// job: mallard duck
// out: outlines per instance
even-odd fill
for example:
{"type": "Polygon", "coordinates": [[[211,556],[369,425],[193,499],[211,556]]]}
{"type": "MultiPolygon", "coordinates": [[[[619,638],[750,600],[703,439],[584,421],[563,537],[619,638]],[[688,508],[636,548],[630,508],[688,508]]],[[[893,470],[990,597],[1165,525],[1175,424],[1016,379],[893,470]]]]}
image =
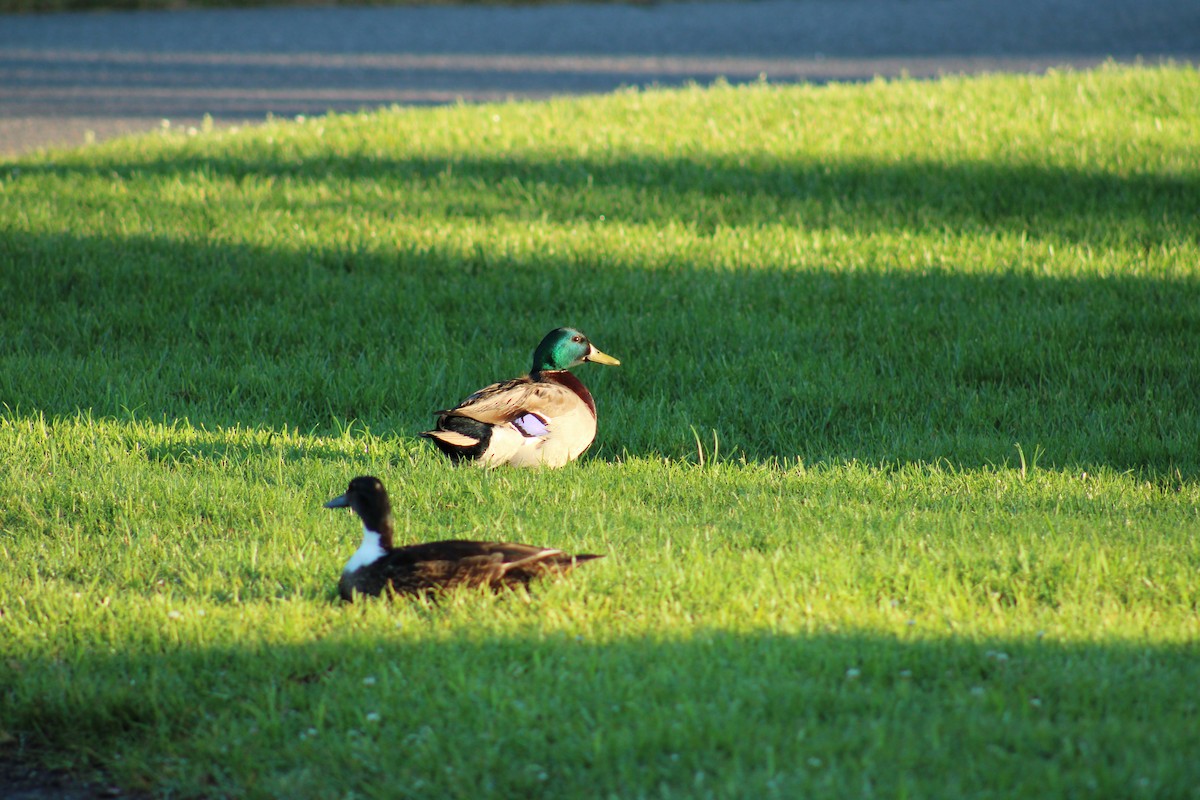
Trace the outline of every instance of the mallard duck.
{"type": "Polygon", "coordinates": [[[486,466],[498,465],[559,467],[579,457],[594,440],[597,427],[595,403],[587,388],[567,370],[584,362],[619,366],[619,360],[598,350],[582,332],[572,328],[559,328],[548,333],[534,351],[532,369],[527,376],[492,384],[472,394],[454,408],[438,411],[437,429],[421,433],[455,462],[470,461],[486,466]]]}
{"type": "Polygon", "coordinates": [[[339,582],[339,593],[344,600],[352,602],[355,594],[374,596],[382,594],[424,594],[461,586],[485,586],[494,590],[527,586],[532,579],[550,574],[564,574],[580,563],[602,557],[590,554],[570,555],[560,550],[513,543],[449,540],[394,547],[394,525],[390,499],[381,481],[371,476],[359,476],[350,481],[347,492],[323,504],[330,509],[350,507],[361,519],[364,529],[362,544],[346,564],[339,582]]]}

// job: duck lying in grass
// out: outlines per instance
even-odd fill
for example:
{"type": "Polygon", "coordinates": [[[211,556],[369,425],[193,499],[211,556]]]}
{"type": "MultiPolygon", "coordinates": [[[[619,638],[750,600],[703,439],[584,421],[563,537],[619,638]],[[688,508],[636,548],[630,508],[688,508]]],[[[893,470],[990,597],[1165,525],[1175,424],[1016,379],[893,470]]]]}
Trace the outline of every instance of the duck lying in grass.
{"type": "Polygon", "coordinates": [[[599,351],[580,330],[559,328],[548,333],[534,351],[532,369],[527,376],[490,385],[472,394],[454,408],[435,412],[438,416],[437,429],[421,433],[455,462],[469,461],[485,466],[510,465],[559,467],[577,458],[590,446],[596,435],[597,419],[594,400],[584,385],[567,370],[584,362],[619,366],[619,360],[599,351]]]}
{"type": "Polygon", "coordinates": [[[448,540],[398,547],[393,546],[394,527],[390,499],[382,483],[375,477],[361,476],[353,479],[345,493],[325,503],[326,508],[351,507],[364,523],[363,543],[346,564],[339,582],[339,593],[344,600],[353,601],[355,594],[375,596],[382,594],[421,594],[463,586],[485,586],[495,590],[527,586],[532,579],[551,574],[565,574],[577,564],[602,557],[598,555],[570,555],[559,550],[511,543],[448,540]]]}

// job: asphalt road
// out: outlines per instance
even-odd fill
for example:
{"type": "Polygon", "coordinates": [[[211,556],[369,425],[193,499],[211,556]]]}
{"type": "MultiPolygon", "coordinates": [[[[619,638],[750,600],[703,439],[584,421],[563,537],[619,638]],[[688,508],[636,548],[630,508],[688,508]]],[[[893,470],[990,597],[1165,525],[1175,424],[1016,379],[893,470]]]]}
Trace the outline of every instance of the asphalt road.
{"type": "Polygon", "coordinates": [[[530,7],[290,8],[0,16],[0,156],[160,127],[197,125],[208,114],[219,124],[394,104],[490,100],[610,91],[623,86],[767,78],[775,82],[853,80],[906,73],[915,76],[992,71],[1041,71],[1056,66],[1090,67],[1110,58],[1120,61],[1174,59],[1200,64],[1200,2],[1196,0],[749,0],[745,2],[691,2],[650,5],[574,4],[530,7]]]}

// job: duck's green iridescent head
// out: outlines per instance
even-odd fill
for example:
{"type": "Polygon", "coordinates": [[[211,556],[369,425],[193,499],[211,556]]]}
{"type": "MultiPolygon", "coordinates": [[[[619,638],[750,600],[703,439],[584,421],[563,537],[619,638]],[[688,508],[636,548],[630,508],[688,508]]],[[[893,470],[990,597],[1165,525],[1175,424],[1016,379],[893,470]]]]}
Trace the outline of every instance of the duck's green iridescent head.
{"type": "Polygon", "coordinates": [[[532,373],[568,369],[586,361],[609,365],[619,365],[620,361],[602,352],[594,346],[582,332],[572,328],[559,328],[548,333],[534,351],[532,373]]]}

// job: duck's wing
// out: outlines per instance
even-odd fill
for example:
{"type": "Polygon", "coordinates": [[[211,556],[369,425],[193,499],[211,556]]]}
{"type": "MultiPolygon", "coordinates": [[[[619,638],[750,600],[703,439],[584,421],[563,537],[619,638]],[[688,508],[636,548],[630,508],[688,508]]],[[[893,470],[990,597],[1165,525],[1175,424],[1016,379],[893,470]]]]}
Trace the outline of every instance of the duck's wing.
{"type": "Polygon", "coordinates": [[[583,404],[579,395],[564,385],[555,382],[537,381],[525,377],[493,384],[477,391],[454,408],[437,412],[441,416],[451,415],[462,416],[490,425],[504,425],[515,423],[523,427],[522,432],[527,435],[535,433],[524,428],[544,428],[550,420],[573,411],[583,404]]]}
{"type": "MultiPolygon", "coordinates": [[[[395,570],[396,576],[403,579],[406,586],[418,586],[417,591],[428,588],[448,588],[458,585],[484,585],[498,588],[508,584],[527,584],[531,579],[550,572],[566,572],[578,563],[600,557],[595,555],[574,556],[557,549],[512,543],[450,540],[407,546],[393,551],[388,560],[404,566],[395,570]]],[[[397,584],[395,590],[406,591],[397,584]]]]}

